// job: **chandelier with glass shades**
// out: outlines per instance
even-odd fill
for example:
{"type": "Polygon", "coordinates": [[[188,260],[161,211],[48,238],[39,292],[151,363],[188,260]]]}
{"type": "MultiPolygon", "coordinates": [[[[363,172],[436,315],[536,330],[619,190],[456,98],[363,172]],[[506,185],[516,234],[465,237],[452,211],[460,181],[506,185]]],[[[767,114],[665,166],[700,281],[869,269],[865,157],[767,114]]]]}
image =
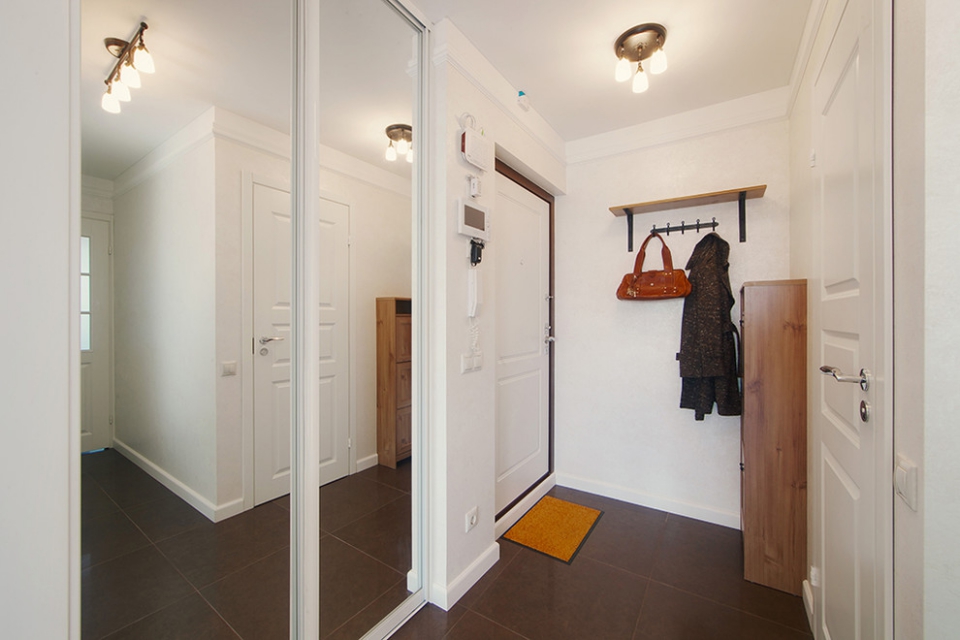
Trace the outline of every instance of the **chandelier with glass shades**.
{"type": "Polygon", "coordinates": [[[109,113],[119,113],[121,109],[120,103],[130,101],[131,97],[130,89],[139,88],[141,84],[140,73],[154,73],[155,68],[153,58],[144,43],[143,33],[148,27],[147,23],[141,22],[139,28],[133,37],[128,41],[116,38],[104,38],[104,44],[108,51],[118,59],[111,72],[104,81],[107,87],[101,101],[102,108],[109,113]]]}
{"type": "Polygon", "coordinates": [[[614,45],[615,53],[618,59],[615,74],[616,81],[624,82],[632,78],[632,89],[634,93],[641,93],[649,89],[649,79],[643,62],[648,61],[649,71],[653,74],[663,73],[667,68],[667,59],[663,48],[666,38],[666,30],[662,25],[654,23],[645,23],[629,29],[619,36],[614,45]]]}

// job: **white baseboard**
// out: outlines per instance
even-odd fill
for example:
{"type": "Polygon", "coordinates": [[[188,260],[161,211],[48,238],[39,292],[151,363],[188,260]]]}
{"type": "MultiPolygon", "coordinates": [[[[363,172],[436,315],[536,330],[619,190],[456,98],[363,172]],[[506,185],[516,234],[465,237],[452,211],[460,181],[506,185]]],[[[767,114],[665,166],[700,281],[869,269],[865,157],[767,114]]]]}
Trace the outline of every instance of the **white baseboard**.
{"type": "Polygon", "coordinates": [[[190,487],[131,447],[115,438],[113,446],[116,450],[148,474],[213,522],[218,522],[244,511],[242,497],[220,505],[215,505],[190,487]]]}
{"type": "Polygon", "coordinates": [[[730,512],[694,504],[673,500],[651,495],[626,487],[566,474],[557,474],[556,485],[583,491],[695,519],[740,530],[740,514],[736,512],[730,512]]]}
{"type": "Polygon", "coordinates": [[[804,580],[802,584],[802,595],[809,626],[811,632],[814,632],[814,624],[815,620],[814,611],[814,595],[809,580],[804,580]]]}
{"type": "Polygon", "coordinates": [[[429,599],[432,603],[446,611],[450,610],[463,595],[499,560],[500,546],[495,540],[486,550],[457,577],[447,585],[434,584],[429,599]]]}
{"type": "Polygon", "coordinates": [[[378,455],[376,453],[357,460],[356,467],[356,472],[360,472],[373,467],[377,466],[378,462],[378,455]]]}
{"type": "Polygon", "coordinates": [[[556,479],[556,474],[550,474],[547,478],[536,487],[510,510],[495,522],[495,539],[498,539],[511,527],[532,507],[557,484],[556,479]]]}

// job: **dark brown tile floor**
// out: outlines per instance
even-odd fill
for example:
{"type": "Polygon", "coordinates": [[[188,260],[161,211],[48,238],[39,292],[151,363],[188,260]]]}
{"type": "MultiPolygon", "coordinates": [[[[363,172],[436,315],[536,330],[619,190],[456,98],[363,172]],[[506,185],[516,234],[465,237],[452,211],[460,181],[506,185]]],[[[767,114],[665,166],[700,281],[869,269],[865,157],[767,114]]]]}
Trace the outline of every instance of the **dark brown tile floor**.
{"type": "MultiPolygon", "coordinates": [[[[283,497],[215,525],[113,449],[82,457],[82,635],[84,639],[117,638],[141,639],[194,638],[261,640],[286,639],[289,634],[289,496],[283,497]]],[[[320,489],[321,638],[357,639],[407,597],[406,574],[410,567],[410,462],[394,470],[376,467],[327,485],[320,489]]]]}
{"type": "Polygon", "coordinates": [[[447,640],[568,640],[580,639],[627,640],[799,640],[811,637],[801,599],[742,580],[742,542],[739,531],[557,486],[550,495],[604,510],[604,514],[575,560],[569,566],[501,538],[501,559],[448,613],[430,604],[393,635],[393,639],[447,640]]]}
{"type": "MultiPolygon", "coordinates": [[[[801,599],[744,581],[740,532],[610,499],[557,487],[550,494],[604,510],[604,514],[574,562],[567,565],[501,539],[501,559],[448,613],[428,605],[392,637],[402,640],[538,639],[671,640],[694,639],[778,640],[811,638],[801,599]]],[[[169,638],[280,639],[288,636],[289,502],[285,497],[214,525],[114,451],[83,457],[82,626],[83,638],[169,638]]],[[[320,488],[321,563],[320,636],[323,640],[356,640],[407,597],[406,573],[410,566],[410,469],[407,463],[396,471],[378,466],[320,488]]]]}

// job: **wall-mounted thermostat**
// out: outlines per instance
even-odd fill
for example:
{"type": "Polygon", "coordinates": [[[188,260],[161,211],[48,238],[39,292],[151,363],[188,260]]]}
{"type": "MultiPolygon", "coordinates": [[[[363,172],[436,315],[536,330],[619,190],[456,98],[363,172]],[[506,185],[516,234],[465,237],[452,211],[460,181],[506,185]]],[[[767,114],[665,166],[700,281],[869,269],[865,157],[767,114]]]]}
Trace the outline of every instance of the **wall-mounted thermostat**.
{"type": "Polygon", "coordinates": [[[458,199],[457,205],[458,215],[458,232],[463,235],[485,241],[490,241],[490,213],[488,209],[469,200],[465,199],[458,199]]]}
{"type": "Polygon", "coordinates": [[[461,135],[461,153],[466,161],[484,171],[488,171],[494,168],[494,148],[493,143],[488,140],[478,132],[472,129],[466,128],[461,135]]]}

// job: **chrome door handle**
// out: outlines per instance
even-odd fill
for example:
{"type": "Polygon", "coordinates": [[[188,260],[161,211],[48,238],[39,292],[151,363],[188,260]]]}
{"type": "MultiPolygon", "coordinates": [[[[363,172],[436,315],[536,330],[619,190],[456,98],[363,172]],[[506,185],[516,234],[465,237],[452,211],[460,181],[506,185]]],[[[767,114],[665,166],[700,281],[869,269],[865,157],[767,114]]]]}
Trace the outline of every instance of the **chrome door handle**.
{"type": "Polygon", "coordinates": [[[285,338],[282,336],[273,336],[269,337],[261,337],[258,342],[262,345],[268,344],[273,341],[283,341],[285,338]]]}
{"type": "Polygon", "coordinates": [[[871,375],[868,369],[861,369],[859,376],[850,375],[844,374],[835,367],[825,365],[820,367],[820,371],[824,374],[833,376],[838,382],[858,383],[863,391],[868,391],[870,386],[871,375]]]}
{"type": "Polygon", "coordinates": [[[544,343],[551,343],[555,342],[555,337],[553,336],[546,336],[544,340],[544,343]]]}

